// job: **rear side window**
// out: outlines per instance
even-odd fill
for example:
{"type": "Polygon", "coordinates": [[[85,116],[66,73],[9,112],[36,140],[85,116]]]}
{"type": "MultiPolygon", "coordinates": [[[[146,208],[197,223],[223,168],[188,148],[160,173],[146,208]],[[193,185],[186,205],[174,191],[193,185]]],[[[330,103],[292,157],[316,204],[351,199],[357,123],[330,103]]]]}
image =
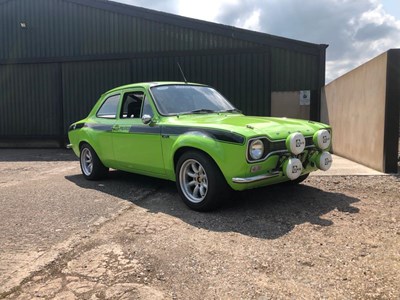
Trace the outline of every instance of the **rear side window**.
{"type": "Polygon", "coordinates": [[[106,99],[103,104],[98,111],[96,116],[100,118],[107,118],[112,119],[116,118],[118,106],[120,95],[113,95],[106,99]]]}

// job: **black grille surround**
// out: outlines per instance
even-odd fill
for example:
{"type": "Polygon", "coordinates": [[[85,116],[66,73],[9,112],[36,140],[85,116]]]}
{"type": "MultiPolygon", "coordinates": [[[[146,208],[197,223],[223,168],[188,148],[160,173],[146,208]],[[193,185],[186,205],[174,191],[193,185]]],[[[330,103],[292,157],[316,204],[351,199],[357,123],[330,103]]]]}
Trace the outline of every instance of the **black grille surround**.
{"type": "MultiPolygon", "coordinates": [[[[252,138],[248,140],[247,147],[246,158],[249,163],[255,163],[263,161],[273,154],[278,154],[276,153],[287,155],[285,154],[290,154],[288,149],[286,147],[286,140],[282,140],[272,141],[267,138],[268,137],[263,136],[262,137],[258,137],[252,138]],[[264,148],[264,153],[263,155],[260,159],[256,160],[252,159],[250,155],[250,143],[254,140],[260,140],[263,142],[264,148]]],[[[305,148],[307,149],[311,148],[315,148],[315,146],[313,142],[313,138],[312,136],[310,137],[305,137],[305,143],[306,141],[305,148]]]]}

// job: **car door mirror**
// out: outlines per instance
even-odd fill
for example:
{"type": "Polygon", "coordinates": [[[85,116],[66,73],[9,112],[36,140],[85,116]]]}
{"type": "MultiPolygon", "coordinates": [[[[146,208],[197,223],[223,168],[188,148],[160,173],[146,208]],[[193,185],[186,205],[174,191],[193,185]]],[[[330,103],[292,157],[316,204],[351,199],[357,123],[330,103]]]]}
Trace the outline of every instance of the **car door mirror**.
{"type": "Polygon", "coordinates": [[[145,124],[146,125],[151,123],[152,119],[152,117],[150,115],[146,114],[145,113],[142,117],[142,121],[144,125],[145,124]]]}

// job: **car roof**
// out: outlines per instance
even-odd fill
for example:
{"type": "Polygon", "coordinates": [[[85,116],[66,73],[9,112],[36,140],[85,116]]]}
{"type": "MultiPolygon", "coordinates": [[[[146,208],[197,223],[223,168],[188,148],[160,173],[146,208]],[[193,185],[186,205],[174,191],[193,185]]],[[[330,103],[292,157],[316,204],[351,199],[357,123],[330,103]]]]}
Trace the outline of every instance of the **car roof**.
{"type": "Polygon", "coordinates": [[[171,85],[190,85],[205,86],[207,85],[197,83],[187,82],[164,81],[163,81],[157,81],[153,82],[143,82],[130,84],[117,87],[110,90],[103,94],[106,94],[122,90],[133,88],[142,87],[146,89],[156,86],[171,85]]]}

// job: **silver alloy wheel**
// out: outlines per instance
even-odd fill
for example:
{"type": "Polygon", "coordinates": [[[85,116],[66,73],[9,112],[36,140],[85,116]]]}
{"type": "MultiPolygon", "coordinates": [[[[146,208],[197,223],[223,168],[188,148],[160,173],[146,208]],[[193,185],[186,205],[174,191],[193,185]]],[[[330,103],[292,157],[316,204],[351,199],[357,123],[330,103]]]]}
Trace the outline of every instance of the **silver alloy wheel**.
{"type": "Polygon", "coordinates": [[[90,176],[92,174],[93,168],[93,157],[91,152],[90,149],[86,148],[84,148],[81,153],[80,161],[81,161],[82,170],[86,176],[90,176]]]}
{"type": "Polygon", "coordinates": [[[190,201],[194,203],[199,203],[204,200],[207,194],[208,188],[208,180],[206,172],[203,166],[197,161],[193,159],[187,159],[182,165],[179,172],[179,181],[181,189],[186,198],[190,201]]]}

